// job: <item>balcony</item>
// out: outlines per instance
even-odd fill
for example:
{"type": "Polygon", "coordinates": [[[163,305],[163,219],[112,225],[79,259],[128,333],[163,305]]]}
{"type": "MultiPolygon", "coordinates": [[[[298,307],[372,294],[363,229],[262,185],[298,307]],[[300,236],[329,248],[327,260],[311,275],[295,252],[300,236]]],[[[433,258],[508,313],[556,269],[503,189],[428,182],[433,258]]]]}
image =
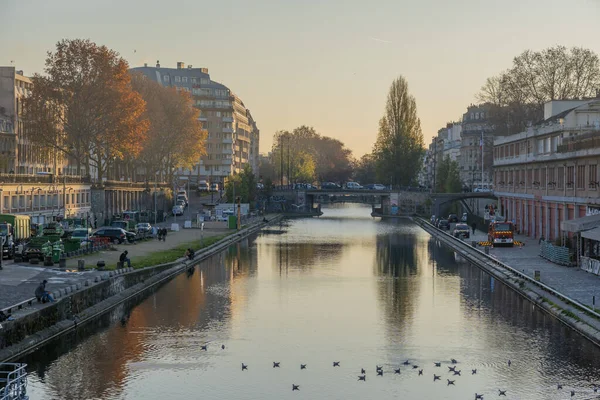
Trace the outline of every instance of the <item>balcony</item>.
{"type": "Polygon", "coordinates": [[[224,122],[228,122],[232,123],[233,121],[233,117],[223,117],[222,120],[224,122]]]}
{"type": "Polygon", "coordinates": [[[600,131],[593,132],[589,132],[585,134],[569,137],[563,139],[563,144],[559,145],[557,149],[557,153],[564,153],[596,149],[600,148],[600,137],[597,136],[600,135],[600,131]]]}
{"type": "Polygon", "coordinates": [[[233,129],[231,128],[222,128],[222,132],[225,133],[233,133],[233,129]]]}
{"type": "Polygon", "coordinates": [[[221,143],[226,144],[231,144],[233,143],[233,139],[230,137],[226,138],[223,138],[221,142],[221,143]]]}
{"type": "Polygon", "coordinates": [[[221,154],[233,154],[233,152],[231,148],[227,149],[222,149],[221,154]]]}

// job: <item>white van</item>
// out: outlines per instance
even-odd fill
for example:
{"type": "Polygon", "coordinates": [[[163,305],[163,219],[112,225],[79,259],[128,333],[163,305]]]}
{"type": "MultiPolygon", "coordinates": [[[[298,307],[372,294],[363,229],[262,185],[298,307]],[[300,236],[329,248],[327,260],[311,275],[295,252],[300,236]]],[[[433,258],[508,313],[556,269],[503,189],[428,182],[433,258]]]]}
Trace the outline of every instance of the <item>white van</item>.
{"type": "Polygon", "coordinates": [[[363,187],[357,182],[348,182],[345,184],[345,188],[348,189],[354,190],[363,189],[363,187]]]}
{"type": "Polygon", "coordinates": [[[208,192],[209,190],[209,183],[205,180],[201,180],[198,185],[198,191],[204,191],[208,192]]]}

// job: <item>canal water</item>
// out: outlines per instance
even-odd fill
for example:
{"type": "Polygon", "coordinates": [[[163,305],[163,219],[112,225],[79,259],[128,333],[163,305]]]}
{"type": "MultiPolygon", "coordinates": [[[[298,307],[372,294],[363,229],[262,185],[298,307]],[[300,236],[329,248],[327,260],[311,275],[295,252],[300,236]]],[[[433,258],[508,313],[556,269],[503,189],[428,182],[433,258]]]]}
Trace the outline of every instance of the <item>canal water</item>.
{"type": "Polygon", "coordinates": [[[124,305],[101,320],[26,357],[30,367],[29,392],[31,399],[440,399],[473,399],[476,392],[488,398],[499,398],[499,390],[506,390],[506,399],[596,399],[593,387],[600,371],[600,353],[597,348],[544,313],[477,268],[457,259],[454,253],[409,221],[389,223],[369,218],[370,208],[356,205],[325,208],[321,218],[288,221],[253,237],[204,263],[192,274],[182,274],[134,305],[124,305]],[[461,376],[448,371],[453,357],[461,376]],[[366,381],[357,380],[363,367],[366,371],[366,381]],[[383,376],[376,375],[376,365],[383,367],[383,376]]]}

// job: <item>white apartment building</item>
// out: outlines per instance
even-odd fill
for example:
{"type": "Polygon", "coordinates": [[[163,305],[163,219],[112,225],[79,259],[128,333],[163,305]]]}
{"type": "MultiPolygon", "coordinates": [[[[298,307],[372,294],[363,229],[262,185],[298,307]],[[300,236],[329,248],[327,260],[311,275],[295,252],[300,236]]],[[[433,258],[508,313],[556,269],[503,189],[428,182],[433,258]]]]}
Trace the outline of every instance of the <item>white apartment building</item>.
{"type": "Polygon", "coordinates": [[[193,68],[190,64],[186,67],[183,62],[177,62],[177,68],[164,68],[157,62],[155,68],[146,64],[142,67],[132,68],[131,71],[140,72],[151,79],[163,85],[186,91],[191,94],[196,106],[201,111],[200,118],[204,127],[208,132],[208,137],[206,145],[207,155],[199,157],[198,164],[191,170],[180,169],[176,174],[187,178],[192,182],[203,180],[222,185],[230,174],[241,172],[245,164],[250,164],[254,172],[258,175],[258,159],[259,131],[255,121],[241,99],[223,84],[211,80],[207,68],[193,68]]]}

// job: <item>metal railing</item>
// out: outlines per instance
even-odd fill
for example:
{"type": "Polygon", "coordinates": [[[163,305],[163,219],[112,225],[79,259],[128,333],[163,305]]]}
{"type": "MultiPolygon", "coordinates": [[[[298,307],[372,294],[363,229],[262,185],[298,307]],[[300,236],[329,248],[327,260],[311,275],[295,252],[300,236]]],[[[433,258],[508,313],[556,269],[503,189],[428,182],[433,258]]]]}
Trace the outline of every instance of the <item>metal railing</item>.
{"type": "Polygon", "coordinates": [[[26,370],[27,364],[17,363],[0,363],[0,400],[25,400],[29,399],[26,392],[27,386],[27,372],[26,370]]]}
{"type": "Polygon", "coordinates": [[[12,315],[13,312],[23,309],[26,306],[32,306],[35,301],[37,300],[36,297],[32,297],[25,300],[7,307],[0,309],[0,310],[8,316],[12,315]]]}
{"type": "Polygon", "coordinates": [[[503,268],[522,279],[538,287],[565,302],[572,305],[593,316],[600,319],[600,314],[592,308],[577,301],[540,282],[517,270],[505,263],[462,241],[443,231],[439,230],[422,218],[415,218],[424,229],[429,231],[429,227],[435,229],[434,231],[445,236],[449,240],[470,251],[476,252],[476,255],[483,259],[494,263],[498,266],[503,268]]]}

